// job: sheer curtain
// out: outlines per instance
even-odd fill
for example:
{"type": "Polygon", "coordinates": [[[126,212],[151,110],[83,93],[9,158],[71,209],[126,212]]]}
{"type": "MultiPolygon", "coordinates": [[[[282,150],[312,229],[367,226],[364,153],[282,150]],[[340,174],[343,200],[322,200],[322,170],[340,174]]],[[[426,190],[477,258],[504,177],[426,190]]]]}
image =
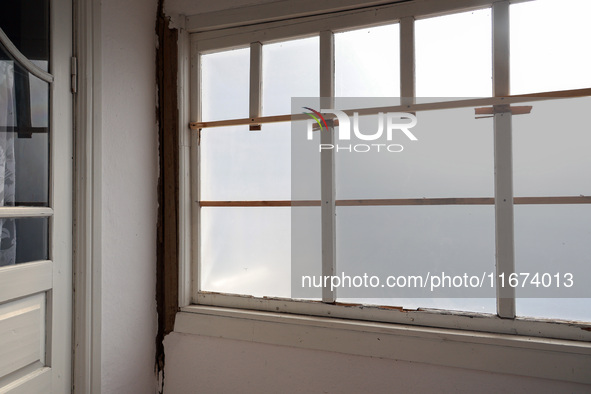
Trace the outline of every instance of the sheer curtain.
{"type": "MultiPolygon", "coordinates": [[[[12,61],[0,60],[0,206],[15,206],[15,167],[14,142],[15,132],[14,128],[16,119],[15,112],[14,71],[14,65],[12,61]]],[[[7,218],[0,218],[0,266],[11,265],[16,263],[16,237],[15,220],[7,218]]]]}

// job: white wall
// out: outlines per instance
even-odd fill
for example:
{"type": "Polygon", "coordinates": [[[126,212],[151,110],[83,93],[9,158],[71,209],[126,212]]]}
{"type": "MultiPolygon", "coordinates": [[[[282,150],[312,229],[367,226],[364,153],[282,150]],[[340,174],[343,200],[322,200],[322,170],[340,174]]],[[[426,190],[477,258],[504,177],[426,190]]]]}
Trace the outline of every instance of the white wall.
{"type": "Polygon", "coordinates": [[[155,393],[156,381],[154,372],[156,324],[155,286],[156,274],[156,234],[158,157],[155,112],[156,101],[155,72],[155,28],[157,0],[102,0],[101,17],[102,43],[102,196],[102,328],[101,341],[102,393],[155,393]]]}
{"type": "Polygon", "coordinates": [[[341,394],[378,393],[430,393],[434,392],[485,393],[515,392],[526,393],[589,393],[589,386],[548,380],[490,373],[401,361],[396,361],[367,357],[346,355],[334,352],[317,351],[202,336],[173,333],[165,338],[166,359],[164,389],[166,394],[219,393],[337,393],[341,394]]]}

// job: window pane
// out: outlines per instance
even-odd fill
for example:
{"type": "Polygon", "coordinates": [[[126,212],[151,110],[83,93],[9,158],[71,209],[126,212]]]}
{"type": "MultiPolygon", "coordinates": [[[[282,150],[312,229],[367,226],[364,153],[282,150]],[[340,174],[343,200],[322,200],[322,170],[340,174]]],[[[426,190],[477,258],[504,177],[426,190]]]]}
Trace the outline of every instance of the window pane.
{"type": "Polygon", "coordinates": [[[36,133],[27,138],[15,138],[16,177],[15,186],[16,198],[15,205],[20,206],[48,206],[49,156],[49,135],[46,133],[36,133]]]}
{"type": "MultiPolygon", "coordinates": [[[[291,199],[295,201],[298,200],[320,200],[321,194],[321,163],[318,148],[320,141],[320,129],[312,132],[311,141],[306,138],[307,134],[307,126],[306,122],[298,121],[291,121],[291,199]]],[[[303,106],[319,107],[314,105],[314,100],[304,100],[294,99],[293,114],[306,109],[303,106]]],[[[319,101],[317,97],[315,101],[319,101]]]]}
{"type": "Polygon", "coordinates": [[[393,24],[384,26],[349,31],[335,34],[335,97],[391,97],[400,95],[400,77],[399,24],[393,24]]]}
{"type": "Polygon", "coordinates": [[[321,299],[322,295],[322,288],[302,285],[302,281],[308,276],[318,277],[322,275],[321,216],[321,209],[319,205],[315,207],[291,207],[291,298],[321,299]]]}
{"type": "Polygon", "coordinates": [[[207,291],[260,296],[269,296],[290,297],[290,248],[291,244],[290,233],[290,209],[281,207],[265,208],[216,208],[201,208],[201,290],[207,291]]]}
{"type": "Polygon", "coordinates": [[[591,206],[587,204],[575,204],[571,205],[515,205],[515,257],[516,273],[530,273],[531,277],[525,288],[518,287],[516,291],[517,301],[517,315],[522,316],[591,321],[591,304],[589,298],[583,297],[591,297],[588,281],[591,274],[591,206]],[[569,288],[565,287],[568,283],[568,273],[572,274],[573,286],[569,288]],[[537,280],[542,283],[536,285],[535,273],[539,274],[537,280]],[[561,298],[569,295],[582,298],[561,298]]]}
{"type": "MultiPolygon", "coordinates": [[[[0,206],[48,206],[49,177],[49,85],[23,69],[19,64],[9,60],[0,60],[0,153],[0,206]]],[[[47,60],[34,62],[43,69],[47,69],[47,60]]],[[[0,46],[0,58],[7,57],[4,49],[0,46]]]]}
{"type": "MultiPolygon", "coordinates": [[[[367,141],[359,141],[352,139],[347,144],[340,142],[345,148],[351,145],[365,146],[377,142],[384,144],[400,144],[404,149],[400,152],[390,152],[384,147],[378,152],[376,148],[366,152],[358,152],[342,149],[336,153],[336,186],[338,199],[397,198],[494,197],[494,176],[492,119],[475,119],[473,107],[463,109],[428,111],[416,113],[417,123],[411,130],[417,141],[411,141],[401,132],[394,133],[393,140],[367,141]]],[[[360,130],[367,134],[376,130],[378,123],[377,115],[372,117],[360,117],[360,130]],[[368,123],[362,123],[365,118],[368,123]]]]}
{"type": "Polygon", "coordinates": [[[201,200],[290,200],[290,169],[290,126],[288,122],[275,124],[263,124],[261,132],[252,132],[245,126],[203,129],[201,133],[201,200]]]}
{"type": "Polygon", "coordinates": [[[48,218],[21,218],[17,219],[7,218],[0,218],[0,266],[5,266],[22,263],[48,259],[48,218]]]}
{"type": "Polygon", "coordinates": [[[202,84],[201,88],[202,100],[202,121],[208,121],[241,118],[247,118],[249,114],[249,86],[250,52],[249,48],[233,50],[201,55],[201,62],[202,84]]]}
{"type": "Polygon", "coordinates": [[[533,106],[530,114],[513,116],[514,188],[516,196],[568,196],[591,195],[591,157],[589,147],[591,143],[590,122],[588,116],[588,109],[591,105],[591,97],[534,102],[523,104],[533,106]]]}
{"type": "Polygon", "coordinates": [[[2,1],[2,12],[0,12],[0,26],[11,41],[25,56],[31,60],[49,60],[49,0],[21,0],[17,1],[2,1]]]}
{"type": "Polygon", "coordinates": [[[591,2],[587,0],[539,0],[510,5],[511,57],[510,55],[511,94],[522,94],[527,93],[591,87],[591,53],[588,49],[588,41],[591,36],[591,25],[588,18],[591,13],[591,2]]]}
{"type": "MultiPolygon", "coordinates": [[[[27,72],[29,86],[30,106],[27,110],[27,123],[31,126],[30,133],[20,130],[23,126],[19,126],[14,148],[16,164],[15,182],[16,190],[16,205],[23,206],[48,206],[49,177],[49,84],[27,72]]],[[[47,61],[36,61],[37,65],[46,70],[47,66],[47,61]]]]}
{"type": "Polygon", "coordinates": [[[396,206],[392,207],[337,207],[337,275],[360,276],[366,274],[370,277],[374,275],[380,279],[378,287],[338,288],[337,296],[348,301],[368,302],[373,298],[373,304],[378,304],[408,307],[424,306],[483,312],[494,312],[495,305],[486,298],[494,298],[495,290],[488,287],[473,289],[461,288],[430,291],[430,280],[426,288],[404,287],[400,281],[398,288],[386,285],[388,276],[421,276],[445,274],[451,276],[475,275],[481,278],[495,271],[494,206],[396,206]]]}
{"type": "Polygon", "coordinates": [[[492,95],[492,71],[491,54],[492,50],[491,15],[490,9],[474,11],[425,19],[417,20],[415,24],[416,66],[416,97],[488,97],[492,95]]]}
{"type": "Polygon", "coordinates": [[[319,93],[319,37],[314,37],[263,45],[263,115],[290,114],[292,97],[318,97],[319,93]]]}

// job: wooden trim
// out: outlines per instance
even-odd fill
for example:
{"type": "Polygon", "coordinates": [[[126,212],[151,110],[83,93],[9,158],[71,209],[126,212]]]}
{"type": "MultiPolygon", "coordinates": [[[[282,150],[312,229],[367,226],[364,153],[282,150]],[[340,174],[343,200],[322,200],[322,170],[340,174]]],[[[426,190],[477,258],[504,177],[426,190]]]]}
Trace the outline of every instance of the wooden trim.
{"type": "Polygon", "coordinates": [[[516,106],[501,108],[505,106],[498,106],[496,107],[483,107],[475,108],[475,115],[493,115],[500,112],[511,112],[512,115],[516,115],[527,114],[531,113],[533,106],[516,106]]]}
{"type": "Polygon", "coordinates": [[[524,205],[537,204],[546,204],[550,205],[557,204],[591,204],[591,196],[564,196],[560,197],[559,196],[555,197],[514,197],[514,204],[524,205]]]}
{"type": "Polygon", "coordinates": [[[339,206],[404,206],[427,205],[490,205],[494,204],[494,198],[490,197],[491,198],[427,198],[405,199],[382,199],[360,200],[362,199],[354,200],[337,200],[336,205],[339,206]]]}
{"type": "MultiPolygon", "coordinates": [[[[424,206],[433,205],[494,205],[496,200],[492,197],[477,197],[473,198],[414,198],[392,199],[358,199],[336,200],[335,206],[415,206],[420,205],[424,206]]],[[[261,201],[199,201],[199,207],[302,207],[321,206],[320,200],[265,200],[261,201]]],[[[532,205],[536,204],[545,205],[572,204],[591,204],[591,196],[551,196],[547,197],[514,197],[514,204],[521,205],[532,205]]]]}
{"type": "Polygon", "coordinates": [[[279,207],[302,206],[321,206],[320,200],[316,201],[298,201],[278,200],[273,201],[201,201],[200,204],[201,207],[279,207]]]}
{"type": "MultiPolygon", "coordinates": [[[[591,88],[585,88],[583,89],[578,89],[528,94],[513,95],[504,97],[495,97],[472,99],[466,99],[432,103],[410,104],[382,107],[352,109],[344,110],[347,115],[352,116],[355,111],[361,115],[374,115],[380,112],[415,112],[435,110],[507,105],[528,102],[564,98],[574,98],[591,96],[591,88]]],[[[230,126],[273,123],[303,120],[307,119],[306,115],[300,114],[293,114],[289,115],[282,115],[253,118],[232,119],[228,120],[205,122],[190,122],[189,127],[193,130],[199,130],[205,128],[210,128],[230,126]]],[[[335,115],[330,114],[325,114],[330,117],[335,115]]]]}

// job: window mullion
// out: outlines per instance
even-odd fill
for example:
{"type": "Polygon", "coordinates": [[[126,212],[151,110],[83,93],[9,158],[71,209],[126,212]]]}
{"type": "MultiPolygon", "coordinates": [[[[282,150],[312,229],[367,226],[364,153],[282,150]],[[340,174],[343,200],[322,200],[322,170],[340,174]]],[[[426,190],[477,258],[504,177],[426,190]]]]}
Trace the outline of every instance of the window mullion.
{"type": "MultiPolygon", "coordinates": [[[[335,275],[336,267],[336,225],[335,218],[336,214],[335,207],[335,170],[334,165],[335,158],[332,150],[323,150],[321,156],[321,219],[322,273],[323,277],[335,275]]],[[[320,85],[321,109],[330,109],[334,107],[334,36],[332,31],[322,31],[320,35],[320,85]]],[[[322,301],[329,303],[336,302],[336,291],[327,286],[322,288],[322,301]]],[[[331,121],[328,131],[321,134],[321,144],[334,144],[334,128],[331,121]]]]}
{"type": "Polygon", "coordinates": [[[415,21],[414,17],[405,17],[400,20],[400,95],[402,99],[402,105],[415,104],[415,74],[415,21]]]}
{"type": "MultiPolygon", "coordinates": [[[[262,44],[259,42],[254,42],[250,44],[250,78],[249,101],[249,117],[252,119],[261,117],[262,113],[262,44]]],[[[261,124],[251,124],[249,127],[250,131],[257,131],[261,130],[261,124]]]]}
{"type": "MultiPolygon", "coordinates": [[[[509,275],[515,272],[514,249],[513,171],[512,164],[512,117],[510,107],[506,106],[495,106],[494,125],[495,194],[496,251],[497,295],[497,313],[502,318],[515,318],[515,288],[501,285],[507,284],[509,275]]],[[[492,7],[493,47],[493,96],[509,96],[509,58],[510,54],[509,21],[509,1],[494,3],[492,7]]]]}
{"type": "MultiPolygon", "coordinates": [[[[191,219],[192,223],[191,240],[191,259],[197,263],[192,266],[191,272],[192,292],[192,302],[198,303],[199,292],[201,288],[200,278],[201,268],[201,252],[200,199],[200,141],[201,129],[191,131],[190,146],[191,189],[191,219]]],[[[197,41],[193,39],[190,44],[190,79],[195,82],[190,84],[189,96],[190,106],[189,110],[191,118],[201,121],[201,88],[202,84],[201,77],[201,56],[198,49],[197,41]]]]}

